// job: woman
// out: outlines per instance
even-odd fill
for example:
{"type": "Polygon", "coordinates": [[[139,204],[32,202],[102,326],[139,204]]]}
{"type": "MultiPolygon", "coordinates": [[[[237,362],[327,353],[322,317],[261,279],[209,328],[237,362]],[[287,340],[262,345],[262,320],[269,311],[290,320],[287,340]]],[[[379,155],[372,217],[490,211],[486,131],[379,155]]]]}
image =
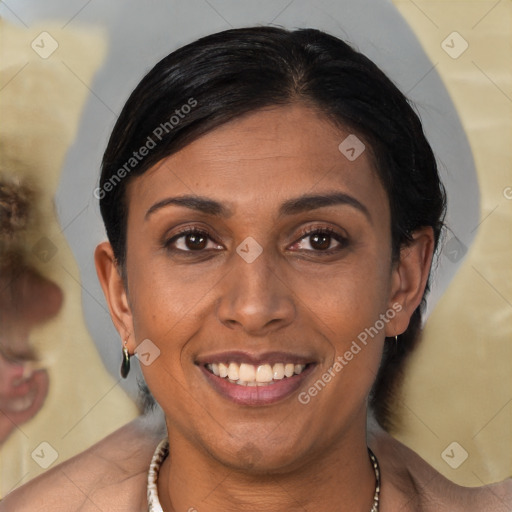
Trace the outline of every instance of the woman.
{"type": "Polygon", "coordinates": [[[95,254],[97,270],[123,349],[122,375],[126,376],[134,352],[140,359],[146,383],[165,414],[166,438],[138,421],[5,498],[0,510],[45,510],[286,511],[508,510],[512,502],[510,481],[481,489],[464,489],[451,483],[388,434],[393,391],[399,383],[401,365],[417,338],[432,259],[442,227],[445,200],[432,151],[423,134],[420,121],[401,93],[373,63],[338,39],[316,30],[289,31],[262,27],[226,31],[203,38],[169,55],[154,67],[131,95],[114,129],[104,157],[98,196],[109,241],[99,245],[95,254]]]}

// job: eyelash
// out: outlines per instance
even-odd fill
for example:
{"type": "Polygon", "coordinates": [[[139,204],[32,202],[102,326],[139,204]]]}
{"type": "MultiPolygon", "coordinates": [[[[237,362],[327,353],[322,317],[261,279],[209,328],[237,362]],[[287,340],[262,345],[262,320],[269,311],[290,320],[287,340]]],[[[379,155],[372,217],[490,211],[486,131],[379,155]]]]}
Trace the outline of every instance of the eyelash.
{"type": "Polygon", "coordinates": [[[190,250],[186,251],[181,249],[176,249],[171,245],[181,238],[185,237],[189,235],[193,234],[201,236],[218,243],[211,235],[207,230],[194,227],[186,227],[181,230],[175,235],[169,239],[164,242],[164,247],[170,251],[184,253],[192,253],[196,252],[198,253],[204,251],[194,251],[190,250]]]}
{"type": "MultiPolygon", "coordinates": [[[[312,227],[304,229],[300,234],[299,238],[291,245],[295,245],[306,238],[317,234],[320,235],[326,235],[337,241],[340,246],[334,249],[318,250],[303,249],[302,251],[313,252],[319,255],[331,255],[345,248],[348,244],[348,238],[335,231],[333,228],[327,227],[312,227]]],[[[186,235],[195,234],[206,238],[217,244],[221,245],[210,233],[208,230],[202,229],[195,227],[186,227],[169,239],[164,242],[164,247],[171,252],[178,252],[182,254],[192,255],[202,253],[207,249],[196,250],[198,251],[178,249],[173,247],[171,245],[181,238],[188,236],[186,235]]]]}
{"type": "Polygon", "coordinates": [[[305,250],[308,252],[313,252],[327,256],[335,253],[345,248],[348,244],[348,238],[342,235],[330,227],[313,227],[307,228],[301,232],[299,239],[291,245],[294,245],[299,242],[308,237],[318,234],[322,235],[326,235],[332,238],[339,243],[339,247],[333,249],[323,250],[305,250]]]}

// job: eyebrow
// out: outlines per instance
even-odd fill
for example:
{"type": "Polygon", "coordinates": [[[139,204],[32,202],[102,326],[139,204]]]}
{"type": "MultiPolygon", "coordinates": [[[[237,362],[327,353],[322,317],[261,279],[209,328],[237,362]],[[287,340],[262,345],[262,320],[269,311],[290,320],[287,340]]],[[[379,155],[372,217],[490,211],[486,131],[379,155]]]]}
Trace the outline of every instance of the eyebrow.
{"type": "MultiPolygon", "coordinates": [[[[280,206],[279,213],[279,217],[301,213],[325,207],[340,205],[348,205],[358,210],[364,214],[370,222],[372,220],[368,209],[359,201],[355,198],[347,194],[339,192],[329,194],[303,195],[286,201],[280,206]]],[[[185,196],[169,197],[157,202],[148,209],[145,215],[146,220],[155,212],[167,206],[172,205],[181,206],[213,216],[228,217],[232,215],[232,210],[224,205],[214,200],[200,196],[190,195],[185,196]]]]}
{"type": "Polygon", "coordinates": [[[358,210],[364,214],[371,223],[372,219],[368,209],[362,203],[352,196],[339,192],[329,194],[305,195],[287,201],[280,207],[279,214],[280,216],[296,214],[324,207],[339,205],[348,205],[358,210]]]}
{"type": "Polygon", "coordinates": [[[231,210],[214,200],[194,195],[186,195],[188,196],[170,197],[162,200],[152,205],[145,214],[145,220],[147,220],[149,216],[158,210],[167,206],[172,205],[181,206],[214,216],[228,217],[232,214],[231,210]]]}

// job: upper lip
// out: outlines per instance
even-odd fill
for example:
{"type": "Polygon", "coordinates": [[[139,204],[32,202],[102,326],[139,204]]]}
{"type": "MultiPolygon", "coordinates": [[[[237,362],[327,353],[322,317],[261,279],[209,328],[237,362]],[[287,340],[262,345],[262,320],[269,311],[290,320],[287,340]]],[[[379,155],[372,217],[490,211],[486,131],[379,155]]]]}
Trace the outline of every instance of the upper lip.
{"type": "Polygon", "coordinates": [[[312,357],[289,353],[276,351],[259,353],[251,353],[243,351],[226,351],[198,356],[196,359],[196,364],[203,365],[214,363],[227,363],[234,362],[238,364],[244,363],[248,364],[252,364],[256,366],[264,364],[268,364],[272,365],[278,363],[308,364],[315,362],[312,357]]]}

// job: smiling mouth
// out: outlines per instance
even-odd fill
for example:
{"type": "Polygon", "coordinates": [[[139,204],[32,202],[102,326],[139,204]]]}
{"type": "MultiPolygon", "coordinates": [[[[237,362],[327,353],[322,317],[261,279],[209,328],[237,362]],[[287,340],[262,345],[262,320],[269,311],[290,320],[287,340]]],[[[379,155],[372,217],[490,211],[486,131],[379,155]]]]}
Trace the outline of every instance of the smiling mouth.
{"type": "Polygon", "coordinates": [[[241,386],[260,387],[273,385],[296,375],[300,375],[310,364],[281,363],[256,365],[245,363],[240,364],[232,361],[224,363],[208,363],[204,366],[208,372],[229,382],[241,386]]]}

